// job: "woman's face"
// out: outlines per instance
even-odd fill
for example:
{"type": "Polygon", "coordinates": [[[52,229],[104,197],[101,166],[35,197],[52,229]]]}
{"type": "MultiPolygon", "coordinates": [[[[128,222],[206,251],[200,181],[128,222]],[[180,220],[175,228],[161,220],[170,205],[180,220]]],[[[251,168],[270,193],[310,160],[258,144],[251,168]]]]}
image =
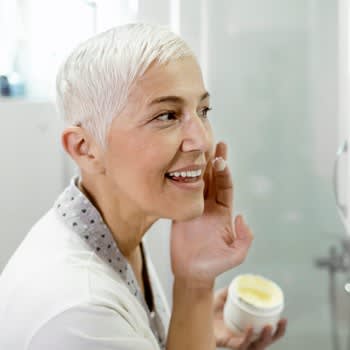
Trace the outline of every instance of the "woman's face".
{"type": "Polygon", "coordinates": [[[173,61],[165,65],[152,65],[132,89],[126,106],[120,115],[114,119],[108,135],[105,159],[106,174],[111,191],[129,205],[134,206],[147,215],[178,220],[187,220],[202,214],[204,207],[203,191],[204,187],[203,175],[207,163],[213,152],[213,138],[210,123],[206,116],[209,105],[209,97],[204,85],[200,68],[194,59],[189,57],[173,61]]]}

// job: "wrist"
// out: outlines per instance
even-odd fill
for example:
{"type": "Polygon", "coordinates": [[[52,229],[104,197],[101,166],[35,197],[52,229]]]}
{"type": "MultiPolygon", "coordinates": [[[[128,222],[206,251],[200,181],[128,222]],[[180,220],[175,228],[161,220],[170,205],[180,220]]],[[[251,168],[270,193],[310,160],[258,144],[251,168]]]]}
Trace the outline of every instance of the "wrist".
{"type": "Polygon", "coordinates": [[[204,294],[213,293],[215,281],[214,280],[210,281],[200,281],[195,279],[175,277],[173,286],[174,292],[186,292],[189,294],[204,294]]]}
{"type": "Polygon", "coordinates": [[[198,284],[186,279],[174,279],[174,285],[172,315],[168,333],[167,344],[167,350],[181,349],[186,350],[211,350],[215,349],[214,321],[213,318],[213,303],[214,299],[213,284],[198,284]]]}

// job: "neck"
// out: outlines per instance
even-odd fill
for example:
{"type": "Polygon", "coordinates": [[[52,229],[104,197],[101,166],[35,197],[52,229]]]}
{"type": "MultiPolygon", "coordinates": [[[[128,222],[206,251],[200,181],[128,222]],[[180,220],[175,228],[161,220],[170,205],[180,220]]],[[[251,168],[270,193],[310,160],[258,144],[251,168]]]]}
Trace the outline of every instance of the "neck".
{"type": "Polygon", "coordinates": [[[127,200],[122,198],[122,195],[115,195],[115,191],[102,185],[98,185],[98,181],[90,181],[82,176],[78,185],[80,189],[89,199],[100,213],[104,221],[110,230],[117,244],[119,249],[124,256],[131,263],[140,260],[140,243],[144,235],[151,226],[158,218],[148,216],[140,210],[136,209],[134,204],[127,200]]]}

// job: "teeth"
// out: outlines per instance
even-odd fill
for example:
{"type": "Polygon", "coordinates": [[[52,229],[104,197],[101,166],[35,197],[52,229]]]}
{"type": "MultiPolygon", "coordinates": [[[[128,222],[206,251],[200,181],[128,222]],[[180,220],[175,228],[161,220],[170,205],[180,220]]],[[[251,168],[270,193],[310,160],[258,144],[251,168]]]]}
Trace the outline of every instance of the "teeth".
{"type": "Polygon", "coordinates": [[[169,176],[174,177],[197,177],[201,175],[202,171],[201,169],[194,171],[190,171],[184,172],[186,171],[180,172],[173,172],[169,173],[169,176]]]}

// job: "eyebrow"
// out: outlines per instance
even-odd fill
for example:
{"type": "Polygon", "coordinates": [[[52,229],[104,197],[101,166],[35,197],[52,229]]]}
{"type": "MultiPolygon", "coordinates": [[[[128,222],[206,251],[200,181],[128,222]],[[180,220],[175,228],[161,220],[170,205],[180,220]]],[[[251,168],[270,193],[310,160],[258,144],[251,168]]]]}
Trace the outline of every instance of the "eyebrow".
{"type": "MultiPolygon", "coordinates": [[[[182,97],[176,96],[163,96],[155,99],[150,102],[149,105],[153,105],[155,104],[167,102],[180,103],[184,103],[184,99],[182,97]]],[[[199,100],[200,102],[209,97],[211,97],[210,96],[209,92],[205,92],[200,98],[199,100]]]]}

